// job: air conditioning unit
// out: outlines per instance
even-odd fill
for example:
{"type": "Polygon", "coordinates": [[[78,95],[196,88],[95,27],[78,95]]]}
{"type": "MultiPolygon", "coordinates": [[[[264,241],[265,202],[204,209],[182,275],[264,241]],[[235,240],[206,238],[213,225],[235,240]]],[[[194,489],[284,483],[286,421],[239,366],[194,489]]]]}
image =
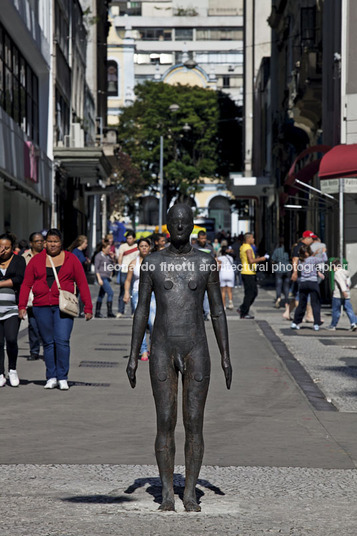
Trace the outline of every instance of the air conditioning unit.
{"type": "Polygon", "coordinates": [[[79,123],[73,123],[72,122],[71,127],[70,146],[76,148],[80,148],[84,147],[84,132],[79,123]]]}

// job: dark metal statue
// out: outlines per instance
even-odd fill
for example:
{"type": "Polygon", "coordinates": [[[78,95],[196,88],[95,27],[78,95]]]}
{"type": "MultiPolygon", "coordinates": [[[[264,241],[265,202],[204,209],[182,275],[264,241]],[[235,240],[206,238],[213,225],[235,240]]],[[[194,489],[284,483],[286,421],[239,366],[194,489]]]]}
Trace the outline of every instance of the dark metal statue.
{"type": "Polygon", "coordinates": [[[186,467],[185,488],[183,501],[186,511],[200,511],[196,496],[195,489],[202,462],[204,447],[202,430],[204,410],[210,378],[210,360],[202,310],[204,293],[208,292],[213,327],[221,355],[221,362],[225,377],[227,388],[231,386],[232,372],[229,354],[227,322],[221,296],[217,266],[211,256],[191,247],[189,240],[193,227],[192,210],[187,204],[173,205],[168,214],[168,226],[172,244],[167,248],[152,254],[142,263],[140,278],[138,305],[134,317],[131,350],[127,371],[131,387],[135,387],[139,352],[147,324],[149,314],[151,293],[155,294],[157,309],[153,331],[149,366],[157,416],[157,434],[155,444],[156,457],[162,484],[162,503],[159,509],[165,511],[175,511],[173,482],[175,447],[174,434],[177,418],[177,396],[179,371],[182,375],[183,391],[183,418],[185,430],[185,463],[186,467]]]}

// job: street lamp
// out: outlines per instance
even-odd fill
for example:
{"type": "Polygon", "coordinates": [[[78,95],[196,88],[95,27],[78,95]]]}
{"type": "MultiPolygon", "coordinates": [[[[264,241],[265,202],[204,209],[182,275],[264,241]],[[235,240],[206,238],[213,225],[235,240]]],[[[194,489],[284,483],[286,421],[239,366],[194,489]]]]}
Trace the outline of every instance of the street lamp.
{"type": "MultiPolygon", "coordinates": [[[[160,187],[159,208],[159,232],[162,233],[163,210],[163,192],[164,188],[163,165],[163,135],[160,135],[160,160],[159,183],[160,187]]],[[[174,103],[169,106],[169,112],[176,113],[180,108],[179,104],[174,103]]],[[[191,128],[186,122],[183,128],[186,132],[191,129],[191,128]]]]}

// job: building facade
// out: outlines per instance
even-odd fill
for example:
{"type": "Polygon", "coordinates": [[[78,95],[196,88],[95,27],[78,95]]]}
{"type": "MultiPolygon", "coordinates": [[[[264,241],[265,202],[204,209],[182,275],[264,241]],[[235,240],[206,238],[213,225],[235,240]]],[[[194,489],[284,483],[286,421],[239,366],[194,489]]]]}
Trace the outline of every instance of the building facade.
{"type": "Polygon", "coordinates": [[[193,4],[187,0],[180,1],[176,0],[147,0],[136,2],[112,1],[110,5],[110,31],[108,41],[108,124],[117,124],[119,108],[133,101],[135,85],[146,80],[156,80],[174,84],[178,83],[221,89],[232,97],[239,104],[242,100],[243,72],[243,2],[239,0],[201,0],[193,4]]]}
{"type": "Polygon", "coordinates": [[[51,114],[50,85],[52,10],[51,3],[44,0],[35,1],[25,0],[12,1],[5,0],[1,3],[0,16],[0,229],[13,232],[20,239],[27,238],[32,231],[40,230],[49,225],[51,216],[52,186],[51,137],[50,118],[51,114]]]}
{"type": "Polygon", "coordinates": [[[107,3],[96,0],[54,0],[53,67],[53,133],[54,143],[53,154],[55,163],[53,224],[61,228],[66,245],[70,243],[80,234],[88,235],[91,246],[95,245],[107,230],[101,226],[102,220],[101,213],[106,210],[106,188],[111,169],[109,162],[103,151],[103,117],[106,113],[105,81],[102,77],[106,59],[107,3]]]}

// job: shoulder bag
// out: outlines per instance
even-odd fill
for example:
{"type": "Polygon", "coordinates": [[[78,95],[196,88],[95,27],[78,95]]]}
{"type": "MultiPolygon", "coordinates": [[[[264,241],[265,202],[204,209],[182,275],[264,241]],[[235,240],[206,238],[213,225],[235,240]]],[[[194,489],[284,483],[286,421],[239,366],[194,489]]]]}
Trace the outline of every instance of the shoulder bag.
{"type": "Polygon", "coordinates": [[[56,282],[59,292],[59,307],[60,311],[70,316],[74,317],[78,317],[79,313],[79,304],[78,299],[76,295],[68,291],[61,289],[59,281],[57,272],[53,263],[52,258],[48,255],[53,270],[56,282]]]}

